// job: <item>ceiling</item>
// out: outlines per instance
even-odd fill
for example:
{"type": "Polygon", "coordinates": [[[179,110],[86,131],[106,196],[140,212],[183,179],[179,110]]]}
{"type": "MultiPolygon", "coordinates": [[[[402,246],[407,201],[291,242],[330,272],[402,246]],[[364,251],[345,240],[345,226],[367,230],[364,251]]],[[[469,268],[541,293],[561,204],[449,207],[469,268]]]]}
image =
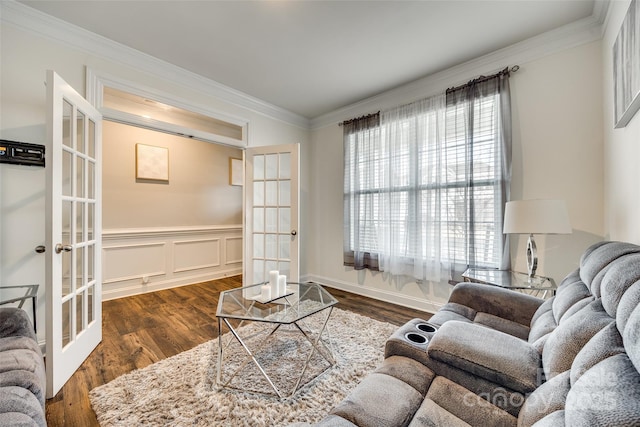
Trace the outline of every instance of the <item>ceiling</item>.
{"type": "Polygon", "coordinates": [[[55,0],[39,1],[25,0],[20,2],[43,12],[292,112],[311,119],[385,91],[592,15],[596,1],[592,0],[537,0],[353,1],[190,1],[184,0],[162,1],[59,1],[55,0]]]}

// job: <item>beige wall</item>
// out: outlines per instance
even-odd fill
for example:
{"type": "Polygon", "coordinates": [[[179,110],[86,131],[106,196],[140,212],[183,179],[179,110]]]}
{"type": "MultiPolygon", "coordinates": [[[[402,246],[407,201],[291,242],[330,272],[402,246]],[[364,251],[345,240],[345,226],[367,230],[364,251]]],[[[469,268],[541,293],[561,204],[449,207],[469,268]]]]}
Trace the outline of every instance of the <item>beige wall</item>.
{"type": "MultiPolygon", "coordinates": [[[[576,267],[584,247],[603,238],[602,95],[601,44],[599,40],[533,61],[518,64],[522,67],[511,79],[513,123],[513,168],[512,199],[529,198],[561,198],[566,200],[574,231],[571,235],[541,237],[537,240],[540,258],[539,273],[549,275],[558,281],[576,267]]],[[[419,284],[409,279],[392,278],[385,274],[363,271],[357,272],[342,265],[343,199],[342,130],[336,124],[312,130],[311,155],[313,159],[311,213],[314,226],[309,270],[312,277],[341,288],[426,309],[434,309],[446,300],[450,291],[449,284],[419,284]]],[[[515,269],[526,271],[525,249],[526,237],[513,236],[512,258],[515,269]]],[[[380,97],[381,107],[388,101],[380,97]]],[[[449,82],[449,87],[460,82],[449,82]]]]}
{"type": "MultiPolygon", "coordinates": [[[[578,265],[579,257],[586,247],[604,237],[603,216],[603,193],[602,84],[601,43],[597,41],[523,64],[521,70],[512,77],[513,127],[514,132],[513,173],[511,199],[559,198],[566,201],[573,230],[572,235],[536,236],[539,256],[538,273],[553,277],[557,282],[578,265]]],[[[513,269],[526,272],[526,236],[511,236],[513,269]]]]}
{"type": "MultiPolygon", "coordinates": [[[[309,135],[307,129],[230,102],[212,93],[204,81],[202,90],[182,83],[179,74],[170,79],[140,69],[134,64],[128,64],[126,55],[118,56],[119,49],[110,44],[97,46],[95,50],[77,48],[72,44],[43,36],[48,31],[40,21],[27,17],[20,21],[25,27],[2,22],[0,26],[0,47],[2,58],[0,64],[0,138],[42,144],[46,144],[46,95],[44,83],[47,69],[53,69],[80,94],[85,94],[86,66],[119,79],[159,92],[168,93],[188,103],[223,112],[247,121],[249,129],[249,146],[299,143],[301,148],[302,165],[309,161],[307,146],[309,135]],[[100,55],[97,51],[106,52],[115,59],[100,55]]],[[[0,283],[45,283],[45,255],[34,253],[34,247],[45,243],[45,174],[43,168],[31,168],[2,164],[0,170],[0,283]]],[[[301,256],[304,260],[304,230],[308,227],[305,215],[305,207],[301,205],[301,256]]],[[[308,195],[308,169],[301,169],[301,191],[308,195]]],[[[40,309],[39,320],[44,321],[45,286],[40,286],[40,309]]],[[[122,220],[115,217],[107,223],[115,226],[122,220]]],[[[38,327],[40,338],[44,336],[44,324],[38,327]]],[[[82,39],[77,43],[82,46],[86,40],[82,39]]],[[[50,31],[57,35],[58,27],[50,31]]],[[[0,6],[4,14],[4,2],[0,6]]],[[[191,218],[195,222],[201,218],[191,218]]],[[[304,272],[304,262],[300,267],[304,272]]]]}
{"type": "Polygon", "coordinates": [[[103,125],[103,226],[104,230],[127,228],[218,225],[242,225],[242,186],[229,186],[229,158],[242,158],[242,150],[235,148],[186,138],[117,123],[105,121],[103,125]],[[137,143],[167,148],[169,152],[169,182],[137,181],[135,173],[136,147],[137,143]]]}
{"type": "Polygon", "coordinates": [[[602,55],[604,67],[603,81],[604,115],[604,163],[605,209],[605,229],[607,237],[612,240],[621,240],[640,244],[640,222],[639,218],[640,204],[640,112],[633,117],[626,127],[619,129],[614,129],[612,48],[629,5],[630,0],[612,2],[608,24],[603,41],[602,55]]]}

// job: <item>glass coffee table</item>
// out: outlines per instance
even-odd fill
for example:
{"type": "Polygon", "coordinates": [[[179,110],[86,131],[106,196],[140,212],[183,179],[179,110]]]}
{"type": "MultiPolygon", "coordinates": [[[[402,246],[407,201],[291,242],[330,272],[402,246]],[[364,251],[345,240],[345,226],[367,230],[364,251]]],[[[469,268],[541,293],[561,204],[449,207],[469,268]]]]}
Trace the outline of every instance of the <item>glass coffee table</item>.
{"type": "Polygon", "coordinates": [[[288,282],[283,296],[265,301],[260,300],[260,290],[263,283],[221,292],[216,315],[218,319],[218,366],[216,380],[217,388],[238,388],[231,385],[232,380],[243,372],[252,361],[280,399],[291,397],[301,388],[303,379],[313,355],[317,353],[329,364],[325,370],[333,366],[335,362],[331,349],[321,340],[334,306],[338,301],[317,283],[302,283],[288,282]],[[257,356],[270,351],[270,339],[282,326],[287,326],[287,332],[298,332],[311,345],[308,354],[299,359],[299,373],[291,391],[285,393],[277,386],[257,356]],[[246,359],[223,380],[224,354],[233,340],[240,344],[246,354],[246,359]],[[268,328],[263,328],[257,343],[250,348],[247,341],[257,333],[252,331],[253,336],[243,336],[245,332],[242,327],[248,322],[259,322],[268,324],[268,328]],[[318,329],[310,330],[309,324],[301,325],[301,321],[312,316],[324,316],[320,320],[318,329]],[[232,335],[225,344],[223,334],[224,324],[232,335]]]}

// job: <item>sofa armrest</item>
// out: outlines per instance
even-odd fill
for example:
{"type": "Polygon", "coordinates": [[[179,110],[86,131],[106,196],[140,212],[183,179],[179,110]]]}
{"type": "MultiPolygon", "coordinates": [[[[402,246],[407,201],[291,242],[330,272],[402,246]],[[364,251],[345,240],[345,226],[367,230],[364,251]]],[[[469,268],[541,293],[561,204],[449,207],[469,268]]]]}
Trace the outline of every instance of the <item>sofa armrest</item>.
{"type": "Polygon", "coordinates": [[[511,290],[495,286],[468,282],[462,282],[455,286],[449,299],[449,303],[454,303],[469,307],[477,312],[487,313],[501,318],[515,322],[528,327],[534,314],[539,307],[545,300],[511,290]]]}
{"type": "Polygon", "coordinates": [[[504,333],[475,324],[456,321],[449,321],[444,324],[432,338],[427,348],[429,358],[445,363],[453,367],[484,379],[503,387],[526,394],[535,390],[540,383],[540,376],[541,356],[533,346],[525,341],[504,333]]]}
{"type": "Polygon", "coordinates": [[[36,338],[32,324],[26,312],[20,308],[12,307],[0,307],[0,338],[20,336],[30,338],[36,341],[36,338]]]}

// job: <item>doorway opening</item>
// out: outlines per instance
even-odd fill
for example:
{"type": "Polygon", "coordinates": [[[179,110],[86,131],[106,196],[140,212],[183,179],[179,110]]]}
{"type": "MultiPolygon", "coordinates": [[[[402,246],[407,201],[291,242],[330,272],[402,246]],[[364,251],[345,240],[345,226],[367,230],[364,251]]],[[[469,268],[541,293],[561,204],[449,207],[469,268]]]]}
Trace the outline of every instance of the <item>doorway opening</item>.
{"type": "Polygon", "coordinates": [[[243,267],[243,188],[231,180],[232,163],[244,157],[243,149],[246,144],[247,123],[234,119],[228,121],[172,104],[183,104],[137,89],[137,94],[102,83],[100,108],[105,117],[103,129],[103,299],[105,300],[242,274],[243,267]],[[148,179],[141,173],[143,168],[160,168],[162,179],[148,179]],[[141,147],[150,152],[162,152],[160,159],[142,157],[141,147]]]}

